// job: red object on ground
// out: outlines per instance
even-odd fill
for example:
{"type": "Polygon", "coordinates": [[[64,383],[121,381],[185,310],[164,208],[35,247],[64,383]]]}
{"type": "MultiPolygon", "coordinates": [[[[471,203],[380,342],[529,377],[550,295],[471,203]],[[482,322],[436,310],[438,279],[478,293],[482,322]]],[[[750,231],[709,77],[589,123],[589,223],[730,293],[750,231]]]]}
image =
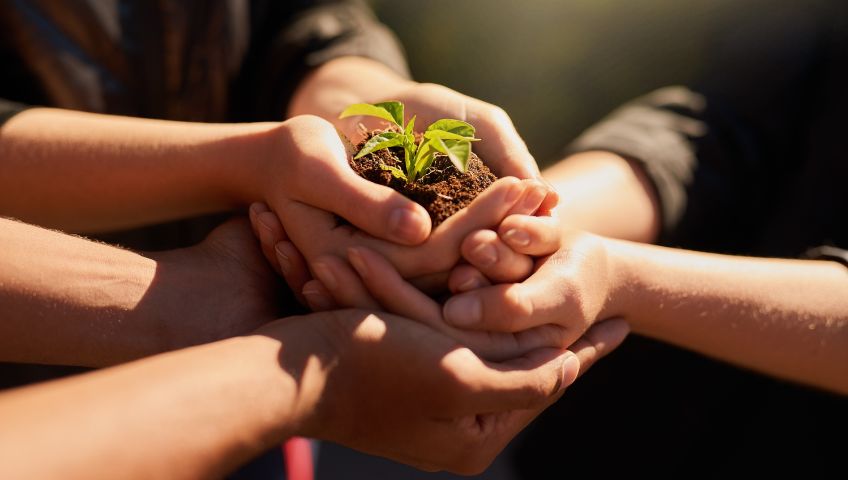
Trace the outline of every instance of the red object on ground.
{"type": "Polygon", "coordinates": [[[309,439],[301,437],[292,437],[283,444],[283,449],[287,480],[314,480],[314,469],[313,462],[312,447],[309,439]]]}

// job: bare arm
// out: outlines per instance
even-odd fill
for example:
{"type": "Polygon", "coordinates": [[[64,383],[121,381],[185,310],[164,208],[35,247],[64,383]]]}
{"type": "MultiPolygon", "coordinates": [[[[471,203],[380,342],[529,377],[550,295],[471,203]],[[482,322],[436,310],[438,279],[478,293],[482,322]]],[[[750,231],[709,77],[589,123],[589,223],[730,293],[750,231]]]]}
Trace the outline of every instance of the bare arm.
{"type": "Polygon", "coordinates": [[[4,478],[107,478],[207,478],[220,477],[291,433],[297,393],[295,380],[279,366],[280,342],[265,337],[252,336],[222,341],[68,379],[13,391],[0,396],[0,472],[4,478]]]}
{"type": "Polygon", "coordinates": [[[259,333],[165,354],[90,374],[0,394],[0,475],[4,478],[110,478],[220,478],[245,460],[294,434],[324,439],[428,469],[448,469],[468,474],[482,471],[518,431],[560,396],[577,375],[620,343],[628,331],[624,322],[604,322],[571,353],[556,349],[541,349],[508,362],[488,363],[448,338],[419,323],[389,315],[347,310],[286,319],[266,325],[259,333]]]}
{"type": "Polygon", "coordinates": [[[538,262],[534,273],[522,283],[497,285],[455,296],[445,304],[445,320],[460,327],[514,332],[548,324],[561,325],[565,345],[598,320],[620,316],[629,322],[635,332],[776,377],[848,394],[848,269],[836,262],[743,257],[696,252],[605,238],[574,231],[562,235],[556,222],[546,218],[511,216],[498,229],[503,242],[519,252],[536,255],[556,251],[538,262]],[[527,233],[527,244],[515,243],[516,234],[506,235],[510,231],[527,233]]]}
{"type": "Polygon", "coordinates": [[[245,222],[231,222],[221,227],[200,245],[187,249],[145,255],[5,219],[0,219],[0,312],[0,361],[95,366],[109,365],[164,351],[245,333],[274,318],[276,311],[273,274],[267,267],[245,222]]]}
{"type": "Polygon", "coordinates": [[[267,139],[276,124],[206,124],[166,121],[103,115],[53,109],[37,108],[24,111],[8,121],[0,131],[0,214],[50,227],[79,232],[106,231],[230,209],[244,203],[234,185],[253,172],[245,166],[252,165],[267,152],[267,139]]]}
{"type": "Polygon", "coordinates": [[[660,211],[655,193],[641,166],[611,152],[594,151],[574,154],[542,172],[544,178],[551,183],[559,195],[560,201],[557,212],[564,228],[575,228],[611,237],[649,243],[657,240],[660,224],[660,211]]]}
{"type": "Polygon", "coordinates": [[[609,251],[624,280],[614,309],[624,312],[636,332],[775,376],[848,394],[848,269],[834,262],[747,258],[712,254],[611,241],[609,251]]]}

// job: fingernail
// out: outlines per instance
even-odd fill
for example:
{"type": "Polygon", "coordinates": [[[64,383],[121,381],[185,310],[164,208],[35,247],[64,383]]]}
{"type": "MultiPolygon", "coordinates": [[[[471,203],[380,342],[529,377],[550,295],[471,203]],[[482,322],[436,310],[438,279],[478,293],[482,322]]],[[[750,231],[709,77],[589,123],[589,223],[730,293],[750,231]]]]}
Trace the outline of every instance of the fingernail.
{"type": "Polygon", "coordinates": [[[348,251],[348,258],[351,264],[357,272],[362,278],[367,278],[369,273],[367,266],[360,252],[359,252],[354,248],[349,248],[348,251]]]}
{"type": "Polygon", "coordinates": [[[273,241],[272,237],[272,233],[269,227],[263,223],[257,218],[258,227],[257,232],[258,231],[260,242],[264,245],[268,245],[273,241]]]}
{"type": "Polygon", "coordinates": [[[523,200],[520,207],[522,210],[535,211],[541,204],[547,194],[545,188],[541,184],[537,184],[531,186],[529,191],[523,200]]]}
{"type": "Polygon", "coordinates": [[[445,305],[445,320],[449,323],[459,327],[468,327],[479,323],[482,315],[482,308],[481,303],[478,297],[474,295],[464,295],[451,298],[445,305]]]}
{"type": "Polygon", "coordinates": [[[397,240],[410,243],[417,243],[424,240],[426,233],[426,226],[429,221],[429,217],[425,219],[423,215],[416,210],[412,210],[408,208],[397,208],[390,214],[389,223],[389,233],[397,240]]]}
{"type": "Polygon", "coordinates": [[[564,360],[561,372],[562,375],[559,390],[563,390],[569,386],[575,381],[580,369],[580,362],[576,355],[571,354],[564,360]]]}
{"type": "Polygon", "coordinates": [[[482,286],[482,285],[478,278],[472,277],[465,281],[460,284],[456,287],[459,292],[465,292],[469,291],[474,290],[482,286]]]}
{"type": "Polygon", "coordinates": [[[324,285],[328,289],[332,291],[336,289],[338,285],[337,281],[335,277],[332,272],[331,268],[327,265],[319,261],[312,264],[314,272],[317,277],[324,285]]]}
{"type": "Polygon", "coordinates": [[[280,242],[275,245],[275,250],[280,268],[284,276],[288,276],[291,272],[292,268],[291,260],[290,259],[283,250],[284,242],[280,242]]]}
{"type": "Polygon", "coordinates": [[[510,187],[505,196],[505,202],[510,203],[516,201],[519,197],[524,191],[524,187],[523,183],[519,181],[515,181],[510,187]]]}
{"type": "Polygon", "coordinates": [[[314,309],[319,310],[327,310],[333,308],[334,306],[333,302],[321,292],[304,288],[302,294],[306,297],[308,302],[314,309]]]}
{"type": "Polygon", "coordinates": [[[522,230],[517,229],[513,228],[504,233],[503,236],[504,241],[508,243],[517,247],[527,247],[530,243],[530,238],[529,234],[522,230]]]}
{"type": "Polygon", "coordinates": [[[484,267],[489,267],[493,265],[497,262],[498,257],[496,248],[488,243],[484,243],[474,248],[470,253],[470,254],[478,265],[484,267]]]}

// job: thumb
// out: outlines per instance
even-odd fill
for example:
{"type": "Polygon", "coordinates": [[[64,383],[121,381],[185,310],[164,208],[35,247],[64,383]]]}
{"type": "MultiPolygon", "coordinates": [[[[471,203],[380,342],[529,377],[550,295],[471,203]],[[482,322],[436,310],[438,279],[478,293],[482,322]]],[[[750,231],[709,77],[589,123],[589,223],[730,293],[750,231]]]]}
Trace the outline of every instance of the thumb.
{"type": "Polygon", "coordinates": [[[324,186],[313,191],[312,199],[305,199],[317,207],[337,214],[358,228],[375,237],[406,245],[416,245],[427,239],[431,230],[431,221],[428,213],[423,207],[389,187],[377,184],[362,178],[350,170],[328,178],[324,186]]]}

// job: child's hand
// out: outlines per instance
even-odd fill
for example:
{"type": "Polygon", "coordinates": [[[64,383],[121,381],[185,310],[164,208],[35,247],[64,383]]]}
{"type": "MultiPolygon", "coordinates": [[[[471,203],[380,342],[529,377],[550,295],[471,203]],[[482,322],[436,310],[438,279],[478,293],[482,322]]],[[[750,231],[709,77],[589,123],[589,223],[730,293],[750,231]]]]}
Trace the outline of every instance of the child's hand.
{"type": "Polygon", "coordinates": [[[463,245],[464,257],[470,264],[457,267],[451,274],[449,285],[456,294],[444,304],[443,315],[446,322],[458,328],[491,332],[519,332],[545,325],[557,325],[563,327],[562,338],[565,346],[576,340],[595,322],[622,312],[615,312],[609,300],[623,282],[608,264],[606,247],[603,238],[581,232],[562,232],[555,218],[514,215],[507,218],[500,226],[497,232],[476,232],[467,238],[463,245]],[[491,279],[518,278],[532,270],[531,276],[519,283],[503,283],[493,285],[491,279]],[[545,255],[534,262],[528,267],[530,256],[545,255]],[[492,252],[496,252],[497,261],[491,262],[492,252]]]}

